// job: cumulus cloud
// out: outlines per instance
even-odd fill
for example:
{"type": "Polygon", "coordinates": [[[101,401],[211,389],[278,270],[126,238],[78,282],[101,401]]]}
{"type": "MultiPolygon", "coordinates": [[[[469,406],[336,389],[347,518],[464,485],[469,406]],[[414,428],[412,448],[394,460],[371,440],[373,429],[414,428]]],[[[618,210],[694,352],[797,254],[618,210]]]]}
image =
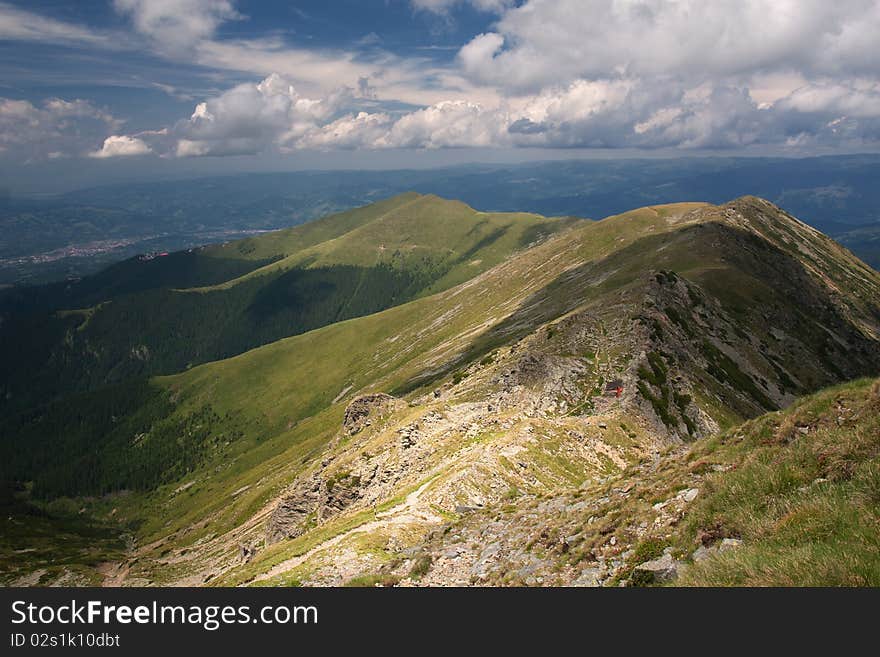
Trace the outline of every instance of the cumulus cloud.
{"type": "Polygon", "coordinates": [[[176,123],[172,133],[181,140],[176,151],[178,156],[255,154],[275,147],[284,148],[340,117],[345,109],[353,106],[354,94],[352,90],[344,87],[322,98],[310,98],[300,95],[291,82],[279,74],[272,74],[259,83],[238,85],[217,97],[198,104],[189,119],[176,123]]]}
{"type": "MultiPolygon", "coordinates": [[[[454,69],[432,73],[437,86],[417,110],[379,110],[361,101],[400,98],[400,89],[388,84],[389,71],[401,71],[397,61],[368,81],[362,67],[356,88],[302,96],[284,76],[272,75],[258,85],[242,85],[200,106],[189,121],[177,125],[179,155],[198,155],[320,148],[447,148],[468,146],[721,149],[773,144],[788,147],[822,144],[872,147],[880,144],[880,48],[875,37],[880,31],[880,0],[747,0],[737,3],[710,3],[693,0],[529,0],[525,2],[472,0],[473,7],[500,15],[490,31],[475,36],[458,51],[454,69]]],[[[413,7],[441,14],[466,0],[412,0],[413,7]]],[[[288,61],[283,54],[267,59],[267,48],[257,48],[257,58],[265,65],[288,61]]],[[[341,65],[357,71],[353,60],[341,65]]]]}
{"type": "Polygon", "coordinates": [[[875,0],[842,0],[832,3],[821,0],[744,0],[740,2],[706,2],[699,0],[657,0],[651,3],[637,0],[532,0],[505,12],[492,32],[475,36],[460,52],[460,62],[467,73],[481,82],[521,90],[534,90],[580,78],[593,79],[616,76],[636,77],[670,75],[696,80],[774,70],[796,70],[813,75],[876,74],[878,70],[878,48],[876,35],[880,30],[880,4],[875,0]]]}
{"type": "Polygon", "coordinates": [[[505,120],[495,112],[488,111],[478,104],[463,100],[445,101],[403,116],[397,120],[390,130],[387,138],[379,142],[383,145],[401,148],[447,148],[497,145],[502,138],[505,120]]]}
{"type": "Polygon", "coordinates": [[[871,82],[804,85],[773,103],[758,103],[745,86],[730,84],[704,84],[686,88],[666,80],[638,79],[576,80],[568,84],[549,87],[536,94],[510,98],[497,105],[485,105],[464,99],[442,101],[411,111],[376,110],[364,95],[346,86],[319,98],[304,96],[284,77],[274,73],[258,84],[241,85],[197,105],[190,119],[178,123],[171,132],[177,156],[253,154],[267,151],[288,152],[300,149],[341,149],[507,147],[657,148],[720,149],[766,144],[785,146],[824,144],[870,145],[880,143],[880,86],[871,82]]]}
{"type": "Polygon", "coordinates": [[[457,54],[461,70],[476,84],[491,85],[520,106],[522,115],[507,127],[514,143],[553,146],[718,148],[780,143],[795,147],[815,143],[875,146],[879,143],[877,93],[880,76],[880,3],[876,0],[842,0],[831,4],[820,0],[747,0],[735,3],[712,3],[693,0],[530,0],[505,11],[491,31],[474,36],[457,54]]]}
{"type": "Polygon", "coordinates": [[[91,150],[103,141],[108,132],[116,131],[123,123],[109,113],[95,106],[88,101],[79,99],[70,101],[54,98],[45,100],[40,106],[25,100],[0,98],[0,150],[25,162],[48,158],[58,158],[78,155],[91,150]]]}
{"type": "Polygon", "coordinates": [[[388,114],[379,112],[371,113],[361,111],[356,114],[343,116],[322,126],[317,126],[301,135],[298,139],[288,141],[282,146],[282,150],[293,150],[297,148],[326,149],[373,149],[387,146],[389,128],[394,124],[394,119],[388,114]]]}
{"type": "MultiPolygon", "coordinates": [[[[491,16],[492,25],[463,44],[453,62],[397,55],[382,49],[374,34],[342,51],[292,45],[280,34],[244,39],[220,38],[217,28],[226,21],[244,19],[233,0],[113,0],[113,7],[133,25],[132,42],[151,41],[155,53],[214,69],[247,72],[262,82],[239,85],[196,104],[191,116],[169,127],[167,134],[121,135],[113,119],[84,101],[73,101],[77,110],[27,104],[18,110],[29,119],[13,118],[13,105],[0,115],[0,148],[42,157],[58,157],[77,152],[103,158],[144,151],[188,157],[284,152],[307,148],[458,148],[462,147],[731,148],[770,144],[793,149],[815,144],[877,148],[880,136],[880,0],[743,0],[737,3],[690,0],[409,0],[412,9],[441,15],[466,4],[491,16]]],[[[0,37],[62,43],[125,44],[105,34],[15,8],[0,0],[0,37]]],[[[199,98],[187,90],[163,87],[177,98],[199,98]]]]}
{"type": "Polygon", "coordinates": [[[124,135],[111,135],[105,139],[101,148],[89,154],[90,157],[97,158],[127,157],[132,156],[144,155],[152,152],[151,148],[140,138],[124,135]]]}
{"type": "Polygon", "coordinates": [[[343,86],[321,97],[310,97],[300,94],[290,80],[278,74],[272,74],[259,83],[239,85],[214,98],[199,103],[190,118],[175,125],[171,134],[178,139],[175,151],[176,156],[232,155],[253,154],[268,151],[288,152],[296,149],[406,148],[427,148],[492,146],[504,139],[507,120],[496,112],[484,109],[480,104],[465,100],[444,101],[410,112],[367,111],[375,104],[372,95],[343,86]]]}

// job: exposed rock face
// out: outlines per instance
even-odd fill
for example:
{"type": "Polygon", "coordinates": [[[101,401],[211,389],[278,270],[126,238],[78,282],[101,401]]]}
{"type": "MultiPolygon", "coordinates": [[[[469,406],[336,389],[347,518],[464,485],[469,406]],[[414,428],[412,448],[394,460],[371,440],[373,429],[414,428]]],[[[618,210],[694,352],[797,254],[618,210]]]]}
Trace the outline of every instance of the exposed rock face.
{"type": "Polygon", "coordinates": [[[364,487],[368,482],[362,482],[360,475],[346,472],[343,476],[338,473],[328,476],[317,474],[298,480],[291,492],[279,502],[269,519],[266,534],[266,542],[270,544],[282,540],[296,537],[337,514],[362,498],[364,487]]]}
{"type": "Polygon", "coordinates": [[[321,483],[319,479],[313,477],[296,488],[294,492],[281,500],[270,517],[267,528],[266,541],[270,544],[286,538],[296,537],[305,531],[305,522],[318,506],[320,495],[321,483]]]}
{"type": "Polygon", "coordinates": [[[343,429],[347,435],[354,435],[370,424],[371,417],[382,416],[394,409],[399,402],[395,397],[384,393],[374,393],[355,398],[346,409],[343,422],[343,429]]]}
{"type": "MultiPolygon", "coordinates": [[[[300,477],[289,492],[276,506],[267,525],[266,540],[269,544],[282,540],[299,536],[313,526],[323,522],[367,496],[365,503],[374,499],[380,493],[376,491],[369,495],[371,489],[378,488],[383,490],[398,480],[407,468],[398,464],[389,464],[387,452],[361,461],[352,469],[327,468],[331,459],[325,460],[320,471],[300,477]]],[[[386,393],[374,393],[355,398],[346,408],[342,430],[348,437],[359,433],[376,419],[387,415],[405,403],[386,393]]],[[[418,424],[398,430],[400,437],[400,449],[407,449],[414,446],[419,436],[418,424]]]]}

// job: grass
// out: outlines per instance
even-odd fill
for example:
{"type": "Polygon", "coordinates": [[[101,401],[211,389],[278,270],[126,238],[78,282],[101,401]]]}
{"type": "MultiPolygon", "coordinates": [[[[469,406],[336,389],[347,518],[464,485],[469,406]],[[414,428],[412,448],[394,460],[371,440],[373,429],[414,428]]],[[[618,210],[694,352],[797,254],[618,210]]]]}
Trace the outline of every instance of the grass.
{"type": "MultiPolygon", "coordinates": [[[[247,437],[233,452],[231,471],[223,470],[210,486],[187,501],[190,510],[171,526],[185,526],[204,514],[205,507],[215,509],[221,516],[212,522],[214,528],[233,525],[232,509],[222,508],[223,491],[258,482],[266,471],[272,473],[269,483],[289,481],[297,470],[289,465],[311,455],[336,432],[344,404],[329,405],[342,389],[351,384],[354,390],[393,390],[415,383],[412,389],[418,391],[421,373],[447,358],[446,354],[467,346],[480,330],[485,331],[485,308],[497,315],[516,313],[519,306],[528,307],[528,314],[515,316],[525,327],[544,324],[546,316],[566,309],[532,304],[522,290],[550,284],[567,263],[580,256],[602,257],[601,245],[607,235],[609,251],[618,247],[618,240],[634,240],[638,233],[622,221],[589,225],[564,238],[557,238],[521,254],[489,273],[479,286],[480,306],[463,308],[457,289],[365,317],[339,323],[268,345],[231,359],[198,367],[184,374],[157,380],[181,395],[180,409],[211,401],[221,416],[228,412],[243,419],[250,426],[247,437]]],[[[554,301],[584,299],[583,288],[554,290],[554,301]]],[[[273,489],[264,482],[250,497],[252,509],[271,495],[273,489]]],[[[581,476],[566,465],[545,461],[564,480],[581,476]]],[[[662,361],[656,355],[649,364],[651,375],[658,379],[666,377],[662,361]]],[[[473,359],[480,361],[493,351],[493,338],[484,352],[474,351],[473,359]]],[[[730,410],[722,405],[712,411],[720,417],[730,410]]],[[[462,371],[469,361],[464,361],[447,371],[462,371]]],[[[243,517],[245,510],[234,504],[235,517],[243,517]]],[[[695,250],[694,242],[680,247],[695,250]]],[[[662,252],[666,258],[672,251],[671,247],[662,252]]],[[[667,409],[675,401],[670,394],[667,409]]]]}
{"type": "Polygon", "coordinates": [[[636,545],[625,566],[613,579],[609,585],[613,586],[625,581],[632,586],[648,586],[653,583],[652,576],[635,569],[639,564],[659,558],[670,544],[670,540],[652,537],[641,541],[636,545]]]}
{"type": "Polygon", "coordinates": [[[29,408],[74,391],[93,390],[113,382],[177,372],[205,362],[220,360],[275,341],[347,319],[371,314],[463,283],[523,249],[526,234],[550,236],[571,226],[574,220],[546,218],[528,213],[481,213],[457,201],[410,193],[290,229],[144,262],[130,260],[68,287],[48,286],[20,295],[26,299],[4,310],[4,347],[0,361],[0,408],[29,408]]]}
{"type": "Polygon", "coordinates": [[[95,568],[101,563],[120,559],[126,549],[120,528],[111,523],[99,522],[79,514],[77,509],[63,504],[46,505],[30,503],[25,492],[16,492],[4,488],[0,495],[0,584],[8,586],[34,572],[39,583],[48,584],[63,578],[72,585],[100,585],[102,580],[95,568]]]}
{"type": "Polygon", "coordinates": [[[347,581],[344,586],[349,587],[393,587],[400,581],[400,577],[390,574],[378,573],[368,575],[358,576],[347,581]]]}
{"type": "Polygon", "coordinates": [[[420,554],[415,560],[408,573],[408,577],[416,581],[422,578],[429,570],[433,562],[433,557],[429,554],[420,554]]]}
{"type": "Polygon", "coordinates": [[[710,477],[702,497],[684,522],[683,537],[694,539],[709,527],[720,534],[741,537],[744,547],[717,555],[688,571],[681,583],[688,585],[798,586],[880,586],[880,446],[880,381],[862,381],[830,390],[805,401],[792,410],[765,416],[736,431],[729,432],[694,451],[702,456],[720,452],[737,463],[736,469],[710,477]],[[838,426],[838,402],[850,410],[838,426]]]}
{"type": "Polygon", "coordinates": [[[747,394],[759,404],[763,409],[770,410],[777,406],[760,390],[751,377],[744,373],[734,361],[709,341],[705,339],[701,344],[701,350],[708,363],[707,370],[717,381],[731,385],[734,389],[747,394]]]}

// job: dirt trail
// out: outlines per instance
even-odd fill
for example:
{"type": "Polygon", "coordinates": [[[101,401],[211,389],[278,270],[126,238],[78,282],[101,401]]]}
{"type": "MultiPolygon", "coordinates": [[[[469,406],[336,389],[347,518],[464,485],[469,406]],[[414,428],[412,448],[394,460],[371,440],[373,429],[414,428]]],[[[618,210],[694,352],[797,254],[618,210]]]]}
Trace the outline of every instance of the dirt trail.
{"type": "Polygon", "coordinates": [[[264,581],[289,571],[305,562],[317,553],[330,548],[340,543],[350,536],[361,533],[367,533],[377,530],[384,529],[390,526],[417,523],[433,524],[443,522],[441,517],[424,508],[418,508],[421,494],[434,482],[433,477],[407,496],[402,503],[386,511],[377,513],[376,519],[353,528],[324,541],[302,554],[279,563],[267,571],[255,577],[244,585],[254,582],[264,581]]]}

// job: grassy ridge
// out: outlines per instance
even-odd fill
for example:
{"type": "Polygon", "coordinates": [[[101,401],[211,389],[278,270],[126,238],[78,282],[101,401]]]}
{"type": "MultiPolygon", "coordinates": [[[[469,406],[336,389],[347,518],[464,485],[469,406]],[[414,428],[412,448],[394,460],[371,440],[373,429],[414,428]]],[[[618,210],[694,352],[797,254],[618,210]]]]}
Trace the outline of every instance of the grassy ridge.
{"type": "Polygon", "coordinates": [[[12,291],[0,298],[3,357],[0,361],[0,407],[25,408],[71,391],[87,390],[135,377],[172,373],[200,363],[225,358],[273,341],[347,319],[366,315],[451,286],[479,274],[516,251],[569,225],[571,220],[546,219],[532,214],[482,214],[463,204],[413,193],[325,218],[306,225],[253,238],[147,260],[134,259],[74,284],[12,291]]]}

